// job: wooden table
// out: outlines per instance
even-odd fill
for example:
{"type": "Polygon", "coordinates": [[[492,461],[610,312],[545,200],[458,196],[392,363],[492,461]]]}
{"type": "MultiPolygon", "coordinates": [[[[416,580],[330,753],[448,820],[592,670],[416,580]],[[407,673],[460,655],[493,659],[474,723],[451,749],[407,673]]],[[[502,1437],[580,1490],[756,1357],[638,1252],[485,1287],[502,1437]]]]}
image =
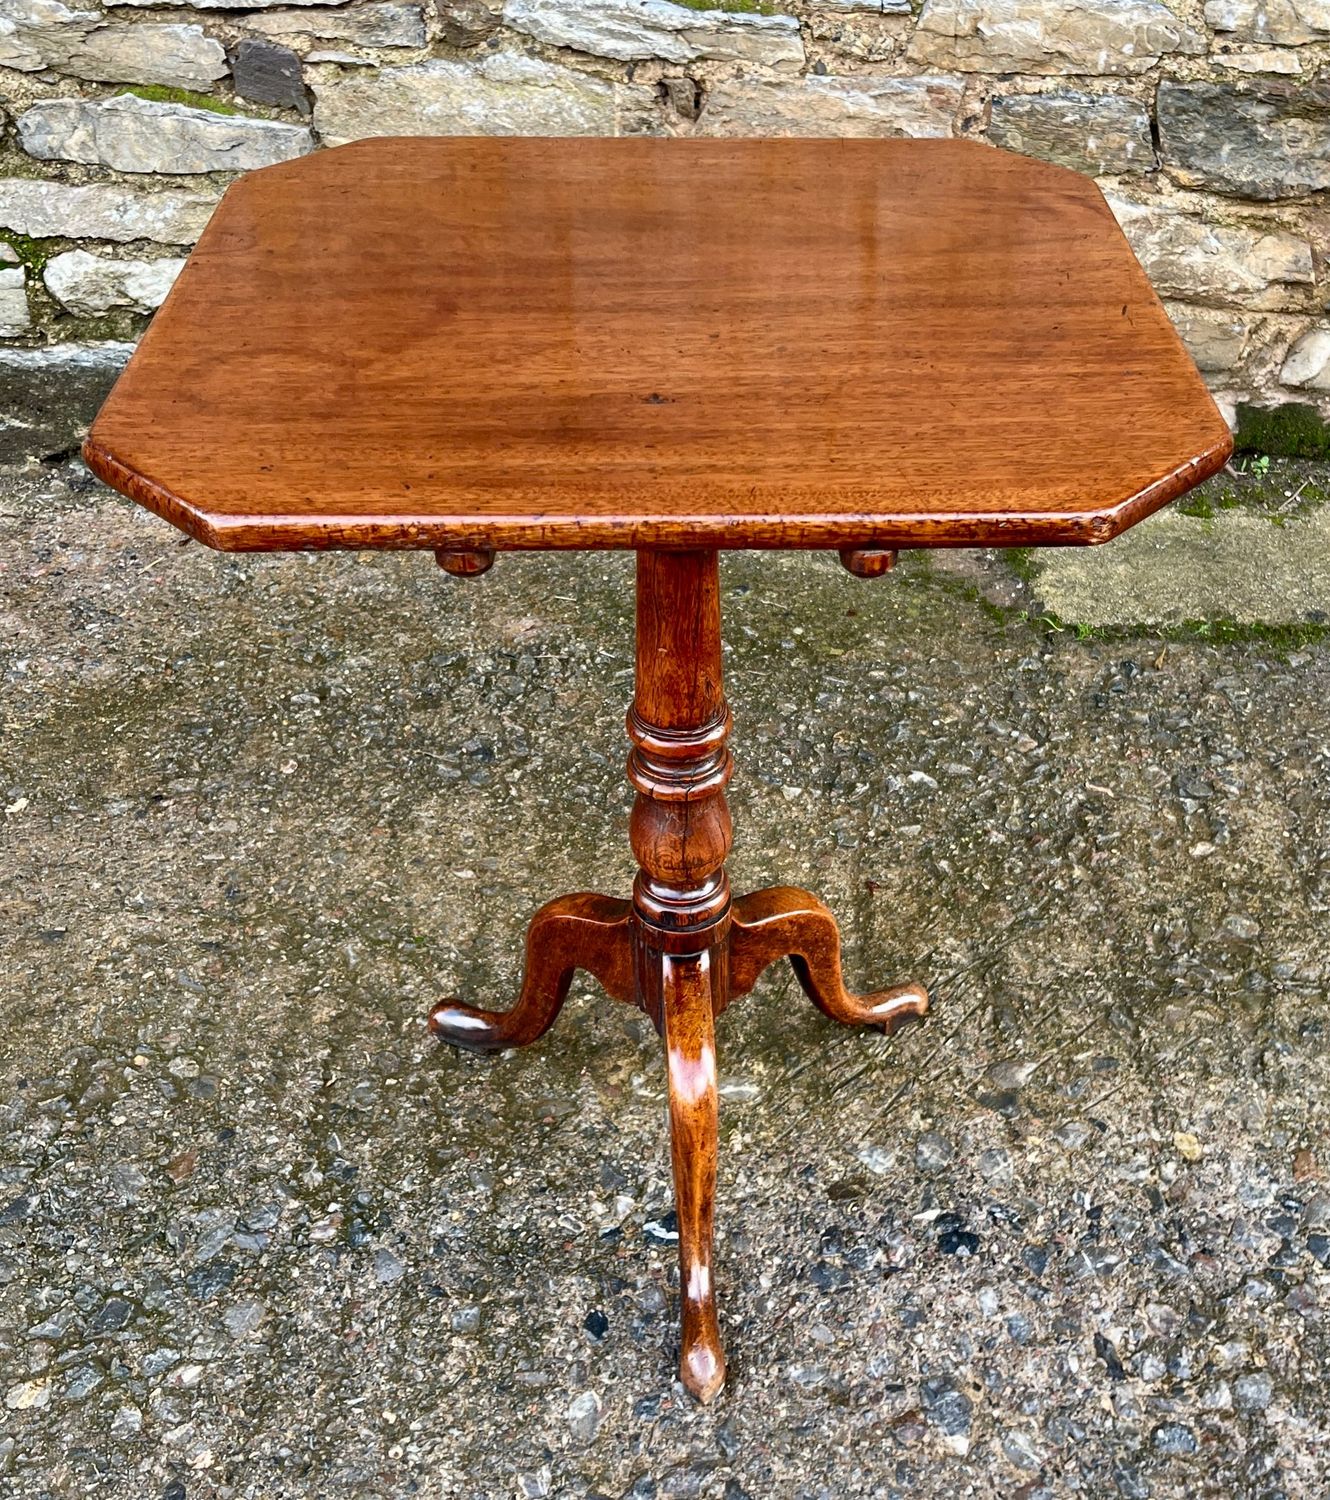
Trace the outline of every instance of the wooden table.
{"type": "Polygon", "coordinates": [[[1070,172],[962,141],[440,139],[367,141],[256,172],[232,186],[93,427],[83,453],[99,477],[217,549],[432,548],[450,574],[480,575],[504,549],[629,548],[637,550],[637,685],[628,718],[632,848],[639,867],[631,898],[570,894],[543,905],[527,929],[525,976],[515,1006],[501,1013],[446,1000],[429,1017],[434,1033],[458,1046],[487,1051],[535,1042],[555,1020],[577,967],[650,1017],[665,1040],[681,1272],[683,1383],[704,1401],[724,1382],[711,1266],[718,1113],[713,1018],[784,956],[813,1002],[833,1021],[890,1029],[928,1007],[918,984],[855,995],[844,986],[835,918],[813,894],[783,886],[732,899],[726,874],[730,716],[722,690],[718,548],[831,548],[861,578],[887,572],[898,548],[1102,543],[1218,470],[1230,454],[1230,434],[1093,183],[1070,172]]]}

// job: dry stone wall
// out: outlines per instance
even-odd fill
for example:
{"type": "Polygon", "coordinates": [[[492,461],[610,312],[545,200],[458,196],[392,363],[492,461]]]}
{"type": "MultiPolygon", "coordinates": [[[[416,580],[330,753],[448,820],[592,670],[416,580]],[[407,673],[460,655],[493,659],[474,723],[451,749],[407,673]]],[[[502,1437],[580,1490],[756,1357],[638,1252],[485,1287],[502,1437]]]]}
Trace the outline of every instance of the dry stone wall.
{"type": "Polygon", "coordinates": [[[1310,402],[1330,416],[1330,336],[1325,259],[1330,247],[1330,0],[788,0],[733,0],[718,8],[660,0],[299,0],[103,0],[0,0],[0,370],[81,371],[121,361],[166,291],[233,174],[364,136],[411,133],[908,136],[969,136],[1095,175],[1206,377],[1224,401],[1310,402]]]}

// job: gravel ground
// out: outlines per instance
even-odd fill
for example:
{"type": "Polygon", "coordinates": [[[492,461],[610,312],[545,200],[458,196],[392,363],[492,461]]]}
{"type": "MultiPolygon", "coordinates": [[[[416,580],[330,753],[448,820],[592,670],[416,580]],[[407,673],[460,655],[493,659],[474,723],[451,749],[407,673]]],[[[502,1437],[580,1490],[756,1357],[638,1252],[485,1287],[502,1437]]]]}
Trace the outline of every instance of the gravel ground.
{"type": "Polygon", "coordinates": [[[566,888],[628,889],[622,718],[631,687],[631,558],[505,557],[478,583],[447,580],[425,555],[229,559],[204,551],[68,467],[10,479],[0,496],[0,1492],[21,1497],[583,1497],[1324,1496],[1330,1486],[1330,1193],[1326,1109],[1330,977],[1330,644],[1085,637],[1026,619],[1018,577],[985,555],[909,560],[889,580],[858,583],[823,556],[735,555],[722,565],[736,743],[734,886],[790,881],[816,888],[841,915],[853,978],[928,982],[934,1015],[890,1040],[826,1024],[781,970],[723,1017],[718,1275],[732,1379],[712,1408],[695,1408],[675,1381],[677,1300],[660,1046],[645,1020],[584,984],[540,1047],[487,1060],[436,1047],[422,1029],[430,1001],[453,990],[505,1004],[530,910],[566,888]]]}

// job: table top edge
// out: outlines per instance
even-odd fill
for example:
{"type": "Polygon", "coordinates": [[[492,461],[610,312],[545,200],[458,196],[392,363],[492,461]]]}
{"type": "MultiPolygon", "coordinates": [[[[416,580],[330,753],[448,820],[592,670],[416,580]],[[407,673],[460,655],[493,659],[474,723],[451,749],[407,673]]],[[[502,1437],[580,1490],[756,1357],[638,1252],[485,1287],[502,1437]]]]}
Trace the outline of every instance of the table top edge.
{"type": "Polygon", "coordinates": [[[511,515],[228,515],[206,510],[119,461],[98,438],[95,424],[82,446],[83,461],[97,478],[211,548],[228,553],[309,550],[414,550],[493,548],[497,550],[622,550],[712,547],[723,550],[830,549],[851,546],[893,547],[898,549],[1070,545],[1097,545],[1108,541],[1221,470],[1233,452],[1233,437],[1221,419],[1213,439],[1197,454],[1151,484],[1117,502],[1085,510],[982,512],[862,512],[716,514],[544,514],[534,511],[511,515]]]}

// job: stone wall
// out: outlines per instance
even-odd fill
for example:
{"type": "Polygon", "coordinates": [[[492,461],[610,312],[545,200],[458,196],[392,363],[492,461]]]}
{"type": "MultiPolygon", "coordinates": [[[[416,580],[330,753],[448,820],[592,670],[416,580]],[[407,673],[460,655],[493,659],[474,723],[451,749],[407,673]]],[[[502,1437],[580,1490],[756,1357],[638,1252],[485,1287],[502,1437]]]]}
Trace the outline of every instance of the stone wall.
{"type": "Polygon", "coordinates": [[[0,367],[63,370],[116,364],[160,301],[232,174],[366,135],[410,133],[966,135],[1050,159],[1096,175],[1206,377],[1226,401],[1309,402],[1330,415],[1330,345],[1325,264],[1330,232],[1330,0],[932,0],[731,0],[724,10],[660,0],[296,0],[138,0],[0,0],[0,56],[5,130],[0,168],[0,367]]]}

